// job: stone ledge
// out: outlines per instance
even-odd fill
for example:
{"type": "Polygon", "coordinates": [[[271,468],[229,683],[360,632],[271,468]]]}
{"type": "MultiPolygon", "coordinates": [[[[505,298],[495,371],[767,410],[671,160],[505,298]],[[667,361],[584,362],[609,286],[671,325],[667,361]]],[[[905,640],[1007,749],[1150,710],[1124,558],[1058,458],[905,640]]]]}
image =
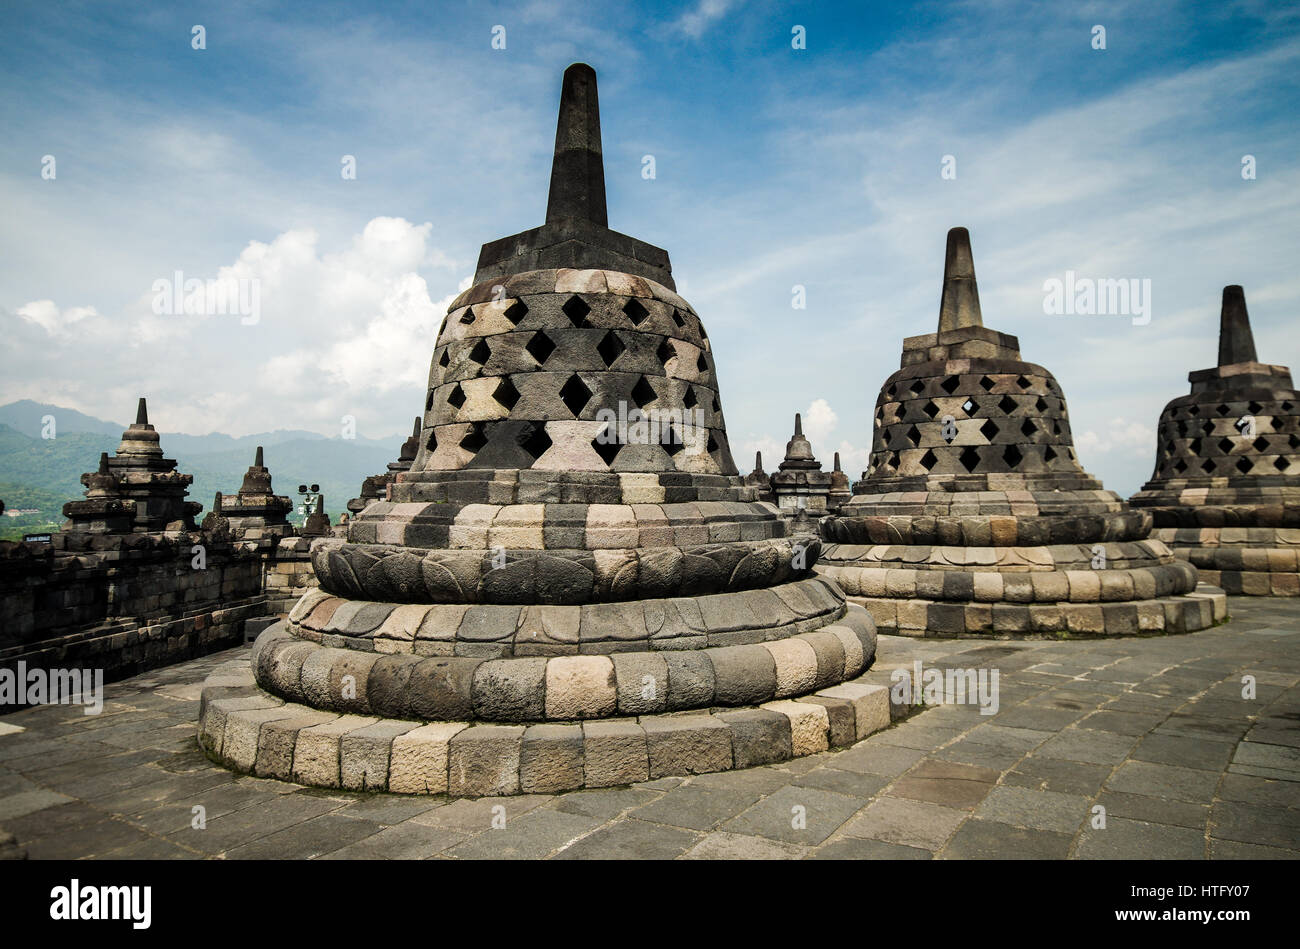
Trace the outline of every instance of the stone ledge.
{"type": "Polygon", "coordinates": [[[425,656],[377,649],[370,651],[320,644],[294,635],[288,625],[279,622],[260,635],[253,648],[252,669],[260,686],[281,699],[341,713],[438,721],[469,717],[486,722],[572,721],[611,718],[632,709],[682,711],[716,706],[742,706],[801,695],[857,677],[874,659],[876,635],[869,613],[857,607],[846,607],[841,616],[816,620],[813,627],[776,640],[711,644],[703,636],[695,647],[646,651],[634,648],[616,653],[539,655],[492,658],[469,656],[425,656]]]}
{"type": "Polygon", "coordinates": [[[848,596],[850,602],[869,609],[879,633],[924,637],[957,638],[1079,638],[1169,634],[1195,632],[1227,620],[1227,597],[1223,590],[1201,582],[1194,591],[1184,595],[1127,602],[1072,603],[949,602],[881,597],[848,596]]]}
{"type": "Polygon", "coordinates": [[[507,725],[463,722],[430,723],[325,712],[281,700],[258,690],[250,673],[219,669],[205,684],[201,705],[198,741],[210,758],[236,771],[320,787],[470,797],[609,787],[657,778],[729,770],[785,760],[855,743],[892,723],[889,688],[856,680],[811,694],[798,701],[778,700],[743,709],[715,709],[680,715],[650,715],[572,724],[507,725]]]}

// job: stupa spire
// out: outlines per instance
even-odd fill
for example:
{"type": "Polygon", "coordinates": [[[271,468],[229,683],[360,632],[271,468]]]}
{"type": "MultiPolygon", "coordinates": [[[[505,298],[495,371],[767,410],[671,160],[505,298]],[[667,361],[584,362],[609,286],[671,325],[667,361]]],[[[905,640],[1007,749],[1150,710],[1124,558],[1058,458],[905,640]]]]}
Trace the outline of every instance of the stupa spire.
{"type": "Polygon", "coordinates": [[[138,403],[137,414],[135,424],[143,426],[148,424],[146,397],[140,397],[138,403]]]}
{"type": "Polygon", "coordinates": [[[1222,297],[1218,360],[1218,365],[1223,366],[1241,363],[1253,363],[1258,361],[1256,349],[1250,324],[1243,289],[1240,285],[1224,286],[1222,297]]]}
{"type": "Polygon", "coordinates": [[[264,466],[264,454],[262,446],[257,446],[255,456],[254,467],[260,468],[264,466]]]}
{"type": "Polygon", "coordinates": [[[954,227],[948,232],[938,332],[943,332],[962,328],[983,326],[969,232],[965,227],[954,227]]]}
{"type": "Polygon", "coordinates": [[[592,67],[584,63],[573,63],[564,72],[546,219],[547,224],[573,220],[584,220],[604,227],[608,226],[596,74],[592,67]]]}

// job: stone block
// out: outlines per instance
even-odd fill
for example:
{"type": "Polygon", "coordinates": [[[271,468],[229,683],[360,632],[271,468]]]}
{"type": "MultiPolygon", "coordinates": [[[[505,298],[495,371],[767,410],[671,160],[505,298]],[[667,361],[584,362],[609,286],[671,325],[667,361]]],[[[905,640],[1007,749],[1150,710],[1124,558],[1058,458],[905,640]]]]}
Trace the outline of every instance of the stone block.
{"type": "Polygon", "coordinates": [[[594,655],[554,657],[545,662],[545,718],[550,719],[581,719],[606,717],[614,714],[618,705],[613,662],[608,656],[594,655]]]}
{"type": "Polygon", "coordinates": [[[568,790],[584,786],[584,746],[582,726],[577,724],[539,724],[527,727],[522,740],[519,777],[521,793],[549,793],[568,790]]]}
{"type": "Polygon", "coordinates": [[[726,723],[732,734],[733,758],[736,769],[746,768],[788,760],[792,754],[792,742],[790,718],[785,715],[765,709],[746,709],[719,712],[716,717],[726,723]]]}
{"type": "Polygon", "coordinates": [[[649,765],[645,731],[637,722],[626,718],[585,722],[582,726],[584,741],[584,782],[587,787],[606,787],[649,780],[649,765]]]}
{"type": "Polygon", "coordinates": [[[447,793],[451,739],[467,727],[463,722],[436,722],[414,728],[394,737],[392,743],[389,769],[388,790],[393,793],[424,794],[442,794],[447,793]]]}
{"type": "Polygon", "coordinates": [[[474,725],[457,732],[449,741],[449,758],[448,793],[454,796],[483,796],[516,794],[519,790],[519,773],[522,738],[526,728],[521,725],[474,725]]]}
{"type": "Polygon", "coordinates": [[[724,722],[706,714],[653,716],[642,719],[641,724],[646,736],[650,779],[673,775],[699,774],[731,769],[733,762],[731,733],[724,722]]]}

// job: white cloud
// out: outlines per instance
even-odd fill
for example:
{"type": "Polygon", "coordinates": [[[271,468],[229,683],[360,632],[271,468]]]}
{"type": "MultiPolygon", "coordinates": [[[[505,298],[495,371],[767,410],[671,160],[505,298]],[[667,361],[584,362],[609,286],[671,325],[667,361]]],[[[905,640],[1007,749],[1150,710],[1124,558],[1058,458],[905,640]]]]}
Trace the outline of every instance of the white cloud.
{"type": "Polygon", "coordinates": [[[812,401],[807,409],[802,415],[802,422],[804,434],[814,445],[824,442],[835,429],[838,422],[838,416],[825,399],[819,398],[812,401]]]}
{"type": "Polygon", "coordinates": [[[698,39],[735,4],[735,0],[701,0],[695,8],[683,14],[673,25],[675,29],[694,39],[698,39]]]}
{"type": "Polygon", "coordinates": [[[53,300],[32,301],[16,311],[23,324],[45,331],[38,336],[15,334],[17,356],[29,364],[44,361],[60,368],[17,386],[0,388],[0,397],[29,397],[111,417],[123,415],[108,406],[144,393],[169,428],[196,432],[218,430],[238,435],[278,427],[302,427],[334,435],[343,414],[357,417],[359,434],[377,438],[408,429],[411,417],[419,412],[438,328],[455,291],[434,302],[421,270],[430,266],[439,253],[429,246],[432,224],[417,225],[400,218],[376,217],[340,251],[323,250],[313,229],[288,230],[267,243],[251,240],[232,263],[205,273],[184,273],[186,278],[257,282],[260,287],[260,318],[246,326],[238,314],[154,314],[151,291],[134,301],[112,320],[90,306],[60,309],[53,300]],[[108,395],[68,367],[81,364],[135,365],[147,371],[119,373],[108,395]],[[183,361],[186,371],[162,374],[148,368],[183,361]],[[83,326],[119,327],[112,333],[84,333],[83,326]],[[238,350],[240,358],[203,358],[221,351],[238,350]]]}
{"type": "Polygon", "coordinates": [[[1087,454],[1094,453],[1100,454],[1115,451],[1145,450],[1152,449],[1155,443],[1155,430],[1140,422],[1127,420],[1123,418],[1113,418],[1100,433],[1090,429],[1075,438],[1075,447],[1081,457],[1087,454]]]}

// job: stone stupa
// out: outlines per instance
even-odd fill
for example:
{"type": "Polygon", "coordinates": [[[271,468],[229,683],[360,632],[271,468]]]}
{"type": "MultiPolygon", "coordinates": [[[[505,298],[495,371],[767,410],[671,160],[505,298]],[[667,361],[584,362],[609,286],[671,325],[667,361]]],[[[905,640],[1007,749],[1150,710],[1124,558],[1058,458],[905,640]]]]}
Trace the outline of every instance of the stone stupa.
{"type": "Polygon", "coordinates": [[[842,469],[839,451],[836,451],[833,458],[833,469],[830,475],[830,485],[826,503],[828,511],[832,513],[838,512],[842,505],[852,498],[852,490],[847,476],[842,469]]]}
{"type": "Polygon", "coordinates": [[[758,500],[771,503],[773,499],[769,475],[763,469],[761,451],[755,451],[754,469],[744,477],[744,483],[748,486],[754,487],[758,492],[757,496],[758,500]]]}
{"type": "Polygon", "coordinates": [[[956,227],[948,235],[938,333],[904,339],[901,368],[886,380],[877,400],[871,466],[838,516],[821,521],[822,534],[829,542],[818,570],[838,582],[851,598],[869,607],[880,630],[913,635],[1114,635],[1188,631],[1204,628],[1227,615],[1223,592],[1197,585],[1196,569],[1149,536],[1151,515],[1132,509],[1081,468],[1075,454],[1063,392],[1049,370],[1021,359],[1018,339],[983,326],[968,232],[956,227]]]}
{"type": "Polygon", "coordinates": [[[564,73],[546,225],[483,246],[473,286],[453,301],[434,348],[418,455],[379,500],[350,520],[347,539],[317,539],[311,553],[320,585],[254,645],[253,673],[216,674],[204,693],[199,737],[209,754],[237,770],[319,786],[474,796],[600,787],[777,761],[856,740],[889,721],[888,690],[855,682],[875,656],[871,616],[812,570],[820,545],[814,535],[787,536],[786,523],[739,478],[728,448],[710,342],[693,308],[675,292],[667,252],[607,228],[595,72],[577,63],[564,73]]]}
{"type": "Polygon", "coordinates": [[[1241,286],[1227,286],[1223,290],[1217,367],[1190,372],[1191,394],[1171,400],[1162,412],[1158,426],[1155,468],[1151,479],[1129,502],[1154,516],[1154,534],[1200,570],[1202,579],[1235,594],[1300,596],[1300,400],[1288,367],[1259,363],[1241,286]]]}
{"type": "Polygon", "coordinates": [[[63,513],[68,519],[64,530],[94,533],[153,533],[195,531],[194,517],[203,509],[201,503],[185,500],[193,476],[178,472],[176,460],[163,457],[159,434],[148,420],[146,398],[140,397],[136,421],[125,430],[114,455],[101,454],[99,470],[83,474],[81,480],[87,488],[86,499],[65,503],[63,513]]]}
{"type": "Polygon", "coordinates": [[[826,514],[827,498],[831,485],[831,474],[821,470],[821,464],[815,457],[810,443],[802,431],[801,415],[796,412],[793,437],[787,442],[785,456],[770,479],[775,502],[782,515],[807,521],[810,530],[816,530],[815,521],[826,514]]]}
{"type": "Polygon", "coordinates": [[[263,446],[257,446],[253,464],[247,469],[237,493],[233,495],[220,495],[220,504],[214,504],[213,513],[218,511],[228,520],[230,529],[237,540],[255,542],[262,546],[274,546],[280,538],[293,535],[294,530],[287,518],[294,505],[290,497],[277,495],[273,492],[271,475],[264,463],[263,446]]]}

